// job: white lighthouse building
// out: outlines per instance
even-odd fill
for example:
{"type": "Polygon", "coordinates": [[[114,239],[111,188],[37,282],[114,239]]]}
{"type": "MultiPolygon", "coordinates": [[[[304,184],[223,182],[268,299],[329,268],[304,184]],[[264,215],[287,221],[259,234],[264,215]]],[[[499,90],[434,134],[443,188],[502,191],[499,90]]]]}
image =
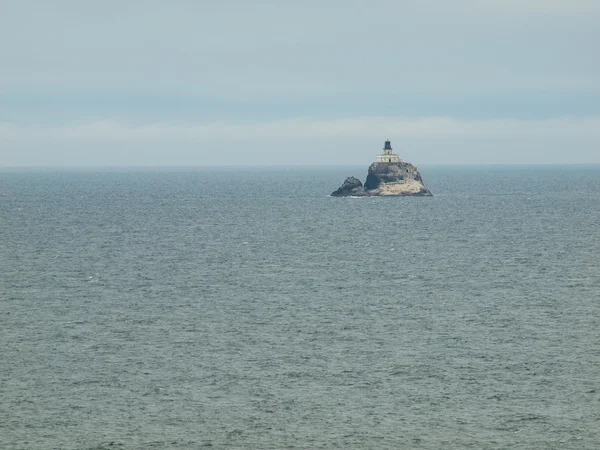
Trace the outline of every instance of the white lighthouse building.
{"type": "Polygon", "coordinates": [[[376,156],[376,163],[397,163],[401,162],[400,157],[396,154],[394,154],[392,149],[390,140],[386,140],[384,146],[383,153],[376,156]]]}

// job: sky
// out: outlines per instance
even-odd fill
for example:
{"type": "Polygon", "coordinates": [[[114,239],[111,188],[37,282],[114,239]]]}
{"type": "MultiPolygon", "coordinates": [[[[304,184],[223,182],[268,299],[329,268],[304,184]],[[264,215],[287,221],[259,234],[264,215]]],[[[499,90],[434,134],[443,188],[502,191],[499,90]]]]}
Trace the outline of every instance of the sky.
{"type": "Polygon", "coordinates": [[[305,0],[301,1],[225,0],[114,0],[92,1],[0,0],[0,167],[324,165],[369,164],[388,138],[400,157],[415,164],[600,164],[600,0],[305,0]]]}

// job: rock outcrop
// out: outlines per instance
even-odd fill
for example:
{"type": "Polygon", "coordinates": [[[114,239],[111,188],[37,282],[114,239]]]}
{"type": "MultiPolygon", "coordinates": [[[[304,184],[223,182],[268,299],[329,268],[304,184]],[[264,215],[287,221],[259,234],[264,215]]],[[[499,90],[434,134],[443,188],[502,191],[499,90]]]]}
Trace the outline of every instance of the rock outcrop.
{"type": "Polygon", "coordinates": [[[340,188],[333,192],[331,196],[339,197],[352,196],[432,196],[431,192],[424,186],[422,178],[416,167],[409,163],[400,161],[401,162],[373,162],[369,168],[367,178],[364,185],[355,177],[351,177],[347,178],[340,188]]]}
{"type": "Polygon", "coordinates": [[[354,177],[348,177],[340,187],[330,195],[333,196],[365,196],[365,191],[362,182],[358,179],[354,177]]]}

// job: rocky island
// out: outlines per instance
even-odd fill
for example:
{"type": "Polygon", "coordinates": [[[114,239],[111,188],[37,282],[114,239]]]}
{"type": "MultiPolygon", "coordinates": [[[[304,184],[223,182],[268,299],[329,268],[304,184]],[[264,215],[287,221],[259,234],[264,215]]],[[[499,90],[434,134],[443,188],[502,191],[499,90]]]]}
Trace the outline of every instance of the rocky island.
{"type": "Polygon", "coordinates": [[[336,197],[361,196],[432,196],[431,192],[424,186],[421,176],[416,167],[409,163],[401,160],[397,154],[394,154],[389,139],[384,144],[384,152],[376,156],[376,161],[372,163],[368,170],[368,174],[364,186],[359,179],[352,177],[347,178],[340,188],[330,194],[336,197]]]}

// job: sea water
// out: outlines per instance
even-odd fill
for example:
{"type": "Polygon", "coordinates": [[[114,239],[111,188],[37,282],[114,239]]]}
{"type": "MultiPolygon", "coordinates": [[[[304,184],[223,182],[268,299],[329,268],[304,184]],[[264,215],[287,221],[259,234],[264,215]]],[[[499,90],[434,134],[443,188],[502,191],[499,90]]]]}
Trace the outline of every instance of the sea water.
{"type": "Polygon", "coordinates": [[[50,170],[0,171],[0,449],[353,448],[460,449],[595,449],[600,447],[600,166],[450,167],[420,168],[432,198],[328,198],[350,174],[364,179],[366,167],[331,168],[50,170]]]}

